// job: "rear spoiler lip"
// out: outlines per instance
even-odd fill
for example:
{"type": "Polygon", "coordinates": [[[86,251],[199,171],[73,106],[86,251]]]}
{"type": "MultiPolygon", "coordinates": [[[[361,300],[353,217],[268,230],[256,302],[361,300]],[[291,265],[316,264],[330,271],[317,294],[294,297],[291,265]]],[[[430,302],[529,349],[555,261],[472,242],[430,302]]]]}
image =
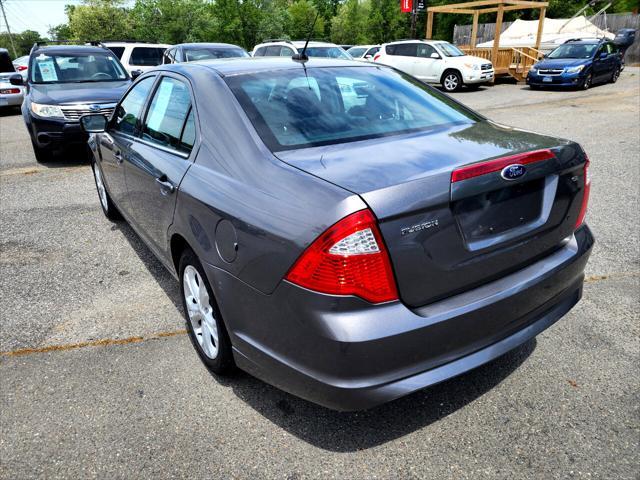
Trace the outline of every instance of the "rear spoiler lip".
{"type": "Polygon", "coordinates": [[[451,183],[454,183],[487,174],[499,171],[510,165],[524,165],[556,158],[554,154],[550,149],[542,149],[533,151],[525,152],[476,163],[461,167],[454,170],[451,175],[451,183]]]}

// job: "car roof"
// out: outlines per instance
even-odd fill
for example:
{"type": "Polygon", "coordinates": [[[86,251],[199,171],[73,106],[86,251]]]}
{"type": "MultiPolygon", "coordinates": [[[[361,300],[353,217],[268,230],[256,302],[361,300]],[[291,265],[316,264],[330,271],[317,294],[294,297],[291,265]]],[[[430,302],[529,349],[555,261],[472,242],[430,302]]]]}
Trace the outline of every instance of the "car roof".
{"type": "Polygon", "coordinates": [[[595,38],[591,39],[574,39],[566,41],[565,43],[578,44],[578,45],[583,44],[597,44],[601,42],[608,41],[608,39],[600,39],[595,38]]]}
{"type": "MultiPolygon", "coordinates": [[[[289,57],[237,57],[239,58],[221,59],[215,59],[192,62],[163,65],[161,69],[165,69],[188,75],[191,69],[200,68],[207,68],[217,73],[222,76],[227,76],[251,73],[302,68],[302,63],[293,60],[289,57]]],[[[304,67],[311,68],[344,67],[371,67],[372,65],[368,63],[364,63],[360,61],[322,58],[316,58],[312,57],[304,63],[304,67]]]]}
{"type": "Polygon", "coordinates": [[[143,47],[157,47],[168,48],[172,46],[170,44],[152,43],[145,42],[129,41],[109,41],[102,44],[107,47],[114,46],[128,46],[130,45],[136,47],[138,46],[143,47]]]}
{"type": "Polygon", "coordinates": [[[108,49],[96,46],[78,45],[48,45],[44,46],[39,46],[32,51],[32,54],[42,53],[53,54],[75,54],[98,53],[111,53],[108,49]]]}
{"type": "Polygon", "coordinates": [[[237,48],[241,49],[242,47],[233,44],[223,43],[213,43],[197,42],[192,43],[184,43],[175,45],[173,46],[180,47],[192,47],[196,48],[201,47],[226,48],[237,48]]]}
{"type": "MultiPolygon", "coordinates": [[[[274,41],[268,41],[261,43],[257,44],[254,48],[266,46],[271,45],[292,45],[297,48],[305,47],[306,40],[296,40],[292,41],[286,40],[278,40],[274,41]]],[[[310,47],[336,47],[340,48],[337,44],[321,41],[315,41],[311,40],[308,45],[310,47]]]]}

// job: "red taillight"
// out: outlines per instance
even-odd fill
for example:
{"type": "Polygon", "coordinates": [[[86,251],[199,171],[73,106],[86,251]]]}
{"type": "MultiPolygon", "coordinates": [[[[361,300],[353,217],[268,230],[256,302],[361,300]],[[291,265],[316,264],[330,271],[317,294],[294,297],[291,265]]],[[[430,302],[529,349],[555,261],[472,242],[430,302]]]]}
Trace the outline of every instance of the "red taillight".
{"type": "Polygon", "coordinates": [[[16,94],[20,93],[20,89],[16,88],[11,88],[9,89],[0,89],[0,94],[16,94]]]}
{"type": "Polygon", "coordinates": [[[589,167],[589,161],[587,157],[584,167],[584,182],[583,195],[581,207],[578,218],[575,225],[576,229],[582,225],[584,221],[587,211],[588,204],[590,193],[591,181],[588,169],[589,167]]]}
{"type": "Polygon", "coordinates": [[[376,54],[373,58],[373,61],[377,61],[380,58],[381,54],[380,53],[376,54]]]}
{"type": "Polygon", "coordinates": [[[373,303],[386,302],[399,299],[390,261],[374,216],[369,210],[361,210],[346,217],[328,229],[309,246],[286,275],[286,280],[308,289],[324,293],[340,295],[355,295],[373,303]]]}
{"type": "Polygon", "coordinates": [[[451,181],[453,183],[493,172],[499,171],[508,166],[514,164],[527,164],[550,159],[555,157],[552,151],[548,149],[522,153],[470,165],[457,169],[452,172],[451,181]]]}
{"type": "Polygon", "coordinates": [[[28,67],[26,66],[16,66],[15,68],[17,72],[27,70],[28,67]]]}

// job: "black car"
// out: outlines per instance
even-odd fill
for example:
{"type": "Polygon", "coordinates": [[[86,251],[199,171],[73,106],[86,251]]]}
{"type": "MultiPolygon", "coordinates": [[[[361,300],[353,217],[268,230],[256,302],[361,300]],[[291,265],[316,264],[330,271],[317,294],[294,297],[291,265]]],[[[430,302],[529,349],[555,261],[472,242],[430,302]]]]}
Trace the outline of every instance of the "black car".
{"type": "MultiPolygon", "coordinates": [[[[23,118],[30,135],[36,158],[40,163],[50,161],[63,146],[84,145],[89,137],[80,130],[79,119],[82,115],[90,113],[101,113],[110,116],[119,100],[131,83],[131,78],[116,56],[108,49],[100,45],[85,46],[81,45],[54,45],[48,46],[37,44],[31,49],[25,98],[22,107],[23,118]]],[[[14,75],[11,80],[12,85],[23,84],[21,75],[14,75]]]]}
{"type": "Polygon", "coordinates": [[[186,43],[173,46],[165,51],[163,58],[163,63],[167,64],[188,62],[204,60],[244,57],[250,56],[244,49],[236,45],[224,43],[186,43]]]}

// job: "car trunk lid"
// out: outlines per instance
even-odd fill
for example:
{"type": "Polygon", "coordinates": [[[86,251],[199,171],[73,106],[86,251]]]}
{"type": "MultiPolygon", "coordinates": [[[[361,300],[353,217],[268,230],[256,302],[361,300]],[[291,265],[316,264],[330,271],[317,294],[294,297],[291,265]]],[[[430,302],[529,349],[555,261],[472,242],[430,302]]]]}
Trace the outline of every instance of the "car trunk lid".
{"type": "Polygon", "coordinates": [[[360,195],[376,215],[392,262],[401,299],[410,307],[417,307],[475,287],[524,267],[559,248],[572,233],[581,207],[584,154],[579,146],[573,143],[483,121],[430,132],[277,153],[282,160],[360,195]],[[503,172],[504,167],[519,165],[513,172],[503,172]]]}

